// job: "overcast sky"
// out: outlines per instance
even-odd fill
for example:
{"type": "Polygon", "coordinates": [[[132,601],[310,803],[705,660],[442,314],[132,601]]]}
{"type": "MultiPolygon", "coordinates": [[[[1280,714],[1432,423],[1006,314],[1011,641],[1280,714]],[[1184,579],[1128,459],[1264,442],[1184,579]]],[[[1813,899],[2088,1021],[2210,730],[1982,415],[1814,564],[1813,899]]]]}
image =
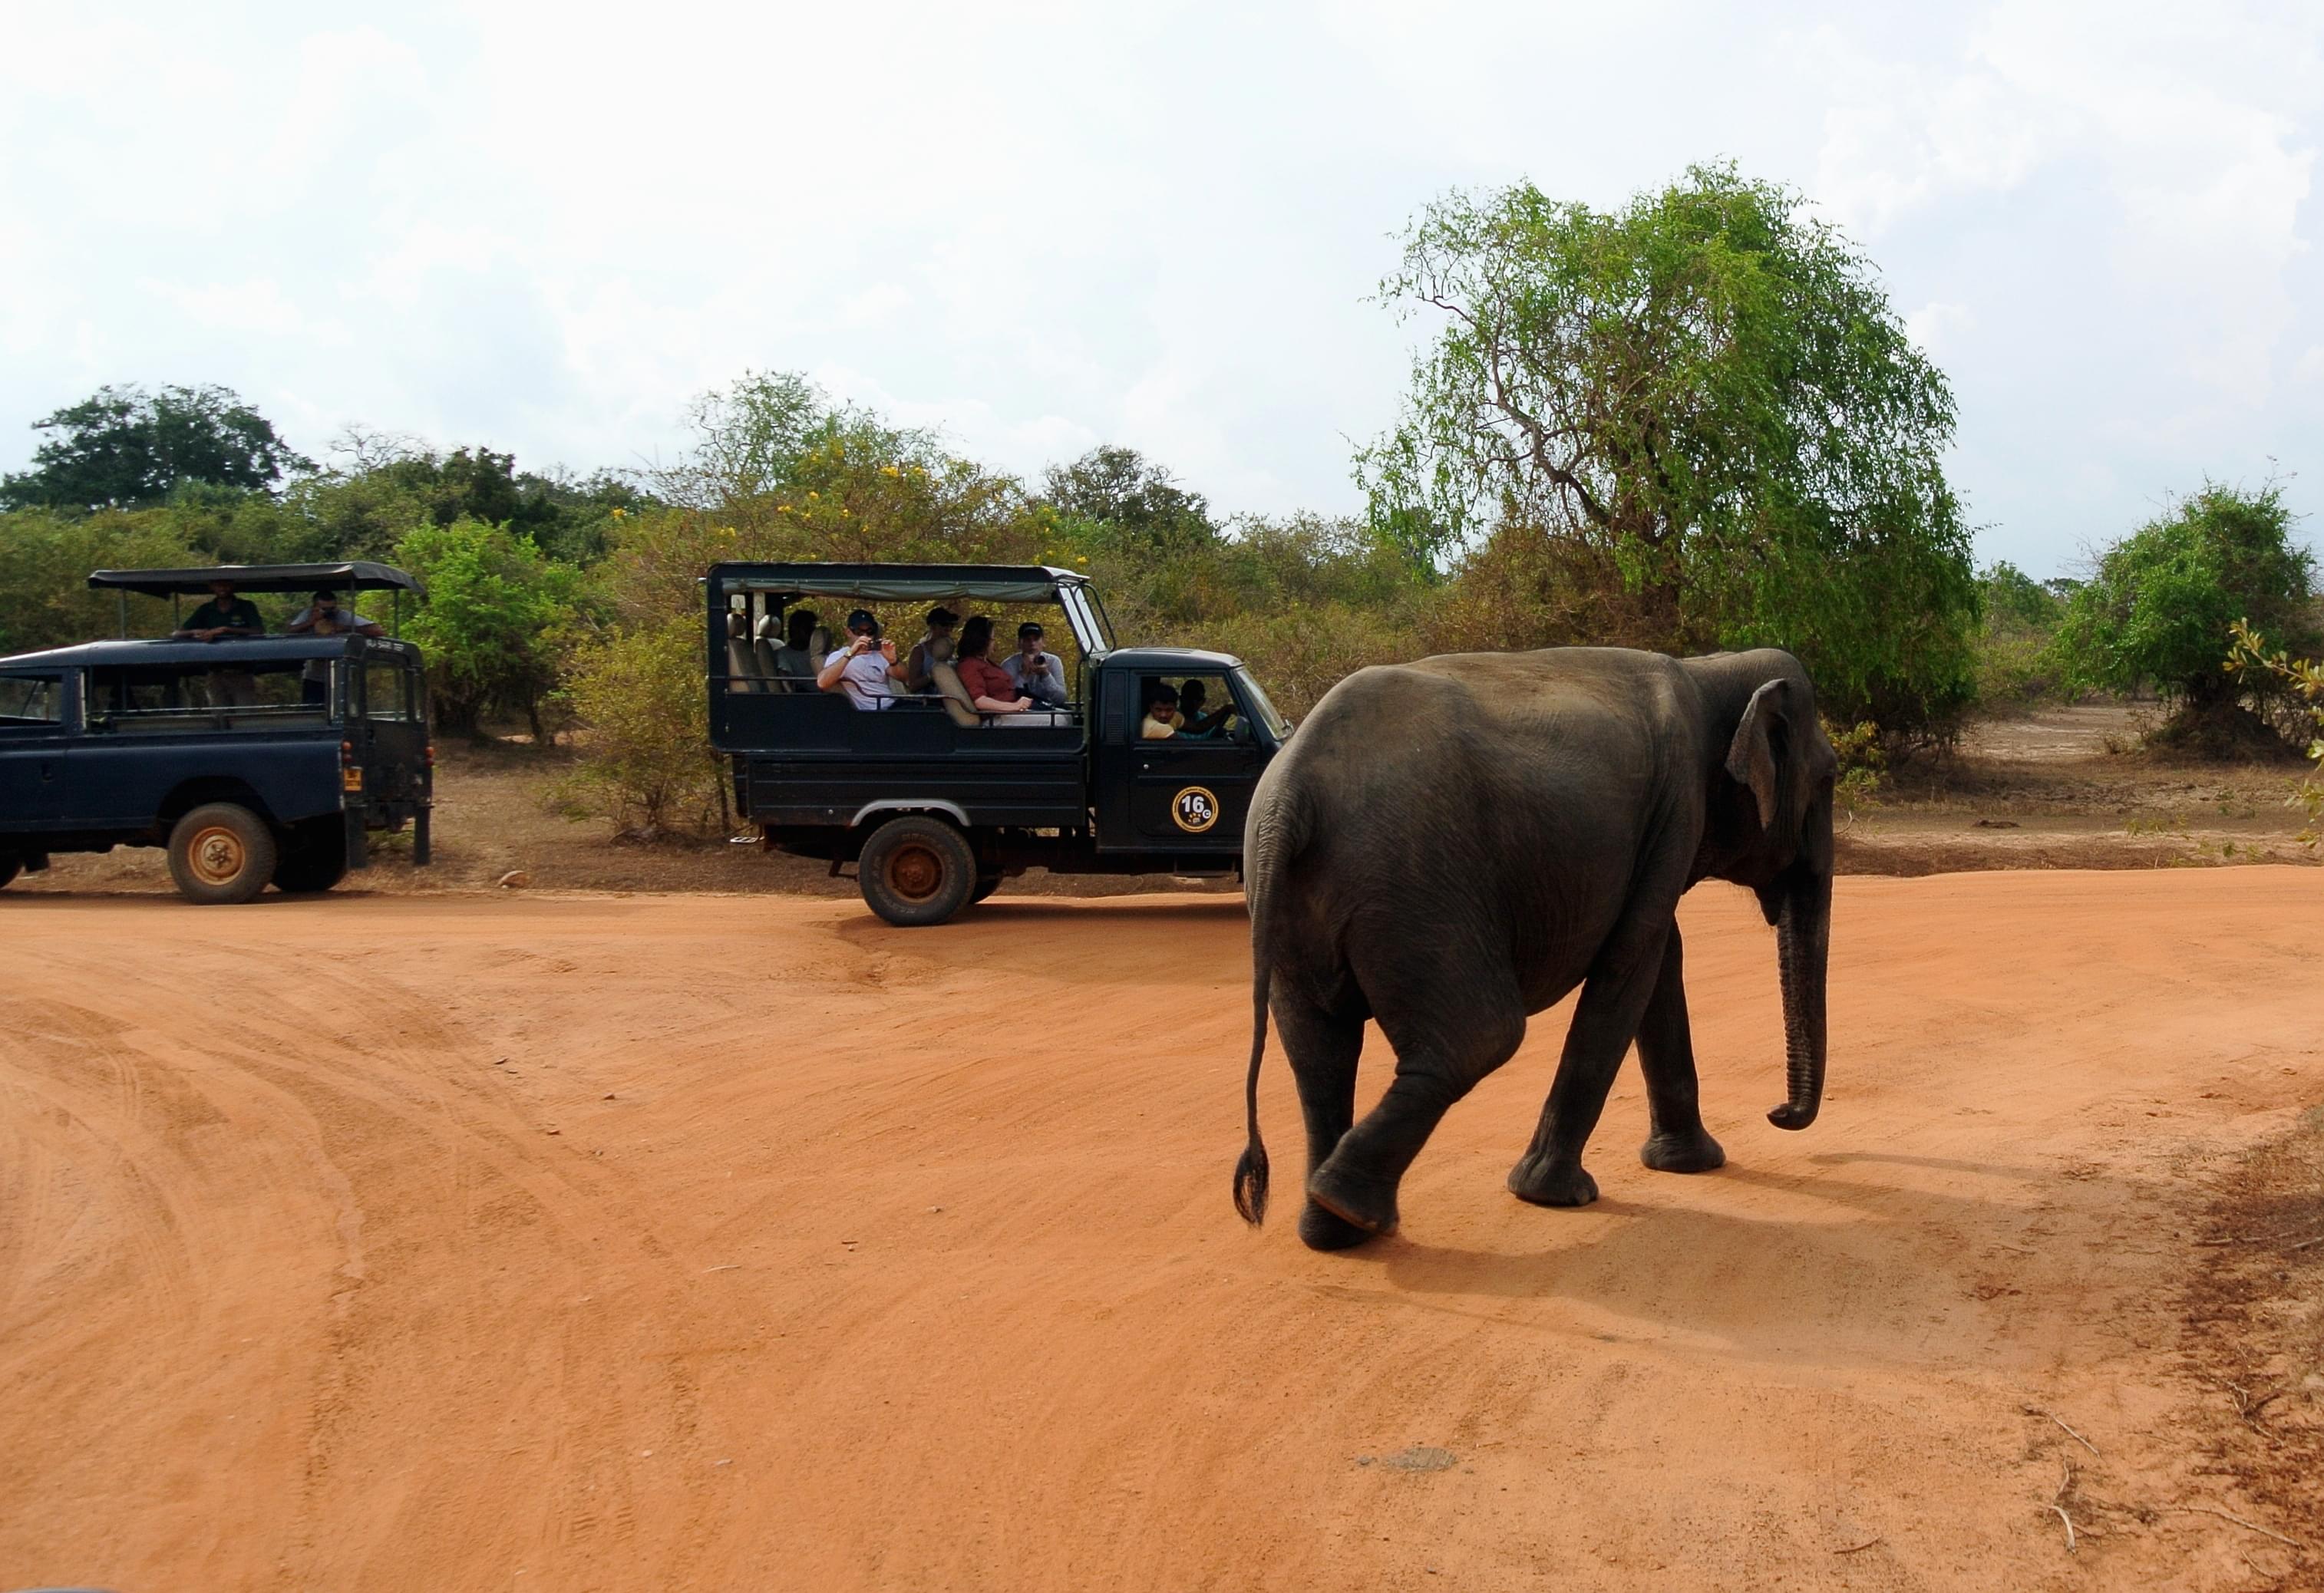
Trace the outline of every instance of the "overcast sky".
{"type": "Polygon", "coordinates": [[[1349,447],[1391,422],[1416,334],[1370,299],[1407,218],[1442,190],[1529,178],[1548,193],[1607,206],[1716,157],[1800,189],[1877,261],[1895,304],[1954,382],[1961,419],[1952,473],[1987,557],[2055,574],[2205,478],[2257,482],[2276,460],[2303,512],[2324,509],[2324,291],[2311,180],[2324,105],[2324,6],[2015,0],[2006,5],[8,5],[0,21],[0,469],[30,459],[32,419],[109,382],[228,384],[315,456],[347,424],[515,450],[523,466],[630,465],[678,447],[687,397],[753,367],[798,369],[902,420],[939,425],[970,455],[1028,474],[1103,440],[1144,449],[1226,511],[1355,509],[1349,447]]]}

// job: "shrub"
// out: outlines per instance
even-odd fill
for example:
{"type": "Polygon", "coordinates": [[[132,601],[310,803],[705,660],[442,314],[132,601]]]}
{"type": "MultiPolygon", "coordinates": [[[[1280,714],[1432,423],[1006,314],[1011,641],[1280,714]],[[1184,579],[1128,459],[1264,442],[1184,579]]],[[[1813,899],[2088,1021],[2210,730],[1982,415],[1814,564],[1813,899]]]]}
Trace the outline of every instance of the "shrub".
{"type": "Polygon", "coordinates": [[[621,628],[584,643],[573,654],[562,695],[587,727],[576,770],[556,787],[552,798],[571,814],[609,817],[622,833],[648,840],[680,833],[704,833],[726,817],[724,760],[709,747],[702,624],[690,613],[659,624],[621,628]]]}
{"type": "Polygon", "coordinates": [[[2324,842],[2324,665],[2312,660],[2293,661],[2283,649],[2269,652],[2264,640],[2246,621],[2238,619],[2230,629],[2230,649],[2223,668],[2247,684],[2259,678],[2272,681],[2304,711],[2311,734],[2304,751],[2317,768],[2293,793],[2289,804],[2304,808],[2310,825],[2299,839],[2312,848],[2324,842]]]}

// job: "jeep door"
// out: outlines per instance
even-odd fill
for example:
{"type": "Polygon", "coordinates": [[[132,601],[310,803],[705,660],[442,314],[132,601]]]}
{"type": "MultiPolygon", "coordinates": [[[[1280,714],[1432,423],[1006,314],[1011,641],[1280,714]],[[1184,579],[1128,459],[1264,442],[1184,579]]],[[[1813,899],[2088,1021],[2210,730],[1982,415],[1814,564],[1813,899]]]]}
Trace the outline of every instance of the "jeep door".
{"type": "Polygon", "coordinates": [[[63,819],[64,767],[70,734],[67,694],[75,672],[51,669],[0,673],[0,829],[56,829],[63,819]]]}
{"type": "Polygon", "coordinates": [[[1161,677],[1183,693],[1190,682],[1201,685],[1207,713],[1233,706],[1234,714],[1202,735],[1176,734],[1166,739],[1144,740],[1142,724],[1133,721],[1130,745],[1132,823],[1142,839],[1158,849],[1240,852],[1251,796],[1269,755],[1250,719],[1232,694],[1229,678],[1222,674],[1169,675],[1161,677]]]}
{"type": "Polygon", "coordinates": [[[364,772],[361,798],[390,818],[402,818],[428,799],[429,780],[427,760],[426,693],[424,677],[399,653],[384,649],[351,656],[345,668],[350,678],[345,733],[364,772]]]}

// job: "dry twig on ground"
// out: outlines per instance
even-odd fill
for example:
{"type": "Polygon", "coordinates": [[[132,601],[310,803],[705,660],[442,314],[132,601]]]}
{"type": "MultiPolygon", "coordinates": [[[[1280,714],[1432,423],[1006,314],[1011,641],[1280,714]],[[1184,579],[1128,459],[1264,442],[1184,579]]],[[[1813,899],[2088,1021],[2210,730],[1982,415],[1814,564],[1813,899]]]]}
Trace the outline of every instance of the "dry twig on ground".
{"type": "Polygon", "coordinates": [[[2265,1536],[2296,1550],[2303,1550],[2305,1546],[2296,1540],[2215,1506],[2168,1506],[2172,1511],[2181,1513],[2195,1513],[2211,1515],[2265,1536]]]}
{"type": "Polygon", "coordinates": [[[2044,1408],[2030,1404],[2022,1406],[2024,1413],[2049,1419],[2097,1458],[2103,1458],[2094,1444],[2053,1413],[2044,1408]]]}
{"type": "Polygon", "coordinates": [[[2073,1474],[2070,1463],[2061,1460],[2061,1481],[2050,1506],[2064,1525],[2067,1552],[2070,1554],[2076,1552],[2076,1532],[2074,1524],[2065,1506],[2065,1501],[2073,1486],[2073,1474]]]}

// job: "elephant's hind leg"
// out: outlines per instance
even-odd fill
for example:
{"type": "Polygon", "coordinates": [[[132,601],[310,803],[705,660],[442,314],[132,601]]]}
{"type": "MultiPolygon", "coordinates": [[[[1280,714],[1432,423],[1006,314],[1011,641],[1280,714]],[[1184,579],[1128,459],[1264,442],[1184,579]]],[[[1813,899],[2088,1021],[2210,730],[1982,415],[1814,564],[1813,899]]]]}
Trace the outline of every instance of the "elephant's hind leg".
{"type": "MultiPolygon", "coordinates": [[[[1271,1004],[1277,1031],[1296,1082],[1306,1131],[1310,1183],[1351,1128],[1360,1055],[1364,1037],[1364,1018],[1335,1016],[1296,995],[1283,995],[1280,985],[1271,1004]]],[[[1310,1197],[1298,1222],[1301,1238],[1310,1248],[1322,1250],[1346,1248],[1371,1237],[1371,1233],[1325,1209],[1310,1197]]]]}
{"type": "Polygon", "coordinates": [[[1494,996],[1478,991],[1472,977],[1467,1000],[1453,1005],[1429,995],[1430,1008],[1415,1017],[1393,1009],[1381,1013],[1382,1027],[1397,1054],[1397,1074],[1378,1105],[1343,1137],[1329,1158],[1310,1175],[1310,1201],[1369,1233],[1389,1234],[1398,1226],[1397,1189],[1402,1177],[1445,1112],[1477,1083],[1508,1060],[1521,1042],[1526,1027],[1524,1008],[1513,987],[1494,996]]]}
{"type": "Polygon", "coordinates": [[[1705,1129],[1700,1114],[1698,1083],[1683,986],[1682,936],[1675,924],[1670,931],[1657,981],[1637,1030],[1637,1045],[1649,1105],[1650,1135],[1641,1150],[1641,1161],[1650,1169],[1675,1173],[1699,1173],[1720,1167],[1725,1162],[1723,1148],[1705,1129]]]}

